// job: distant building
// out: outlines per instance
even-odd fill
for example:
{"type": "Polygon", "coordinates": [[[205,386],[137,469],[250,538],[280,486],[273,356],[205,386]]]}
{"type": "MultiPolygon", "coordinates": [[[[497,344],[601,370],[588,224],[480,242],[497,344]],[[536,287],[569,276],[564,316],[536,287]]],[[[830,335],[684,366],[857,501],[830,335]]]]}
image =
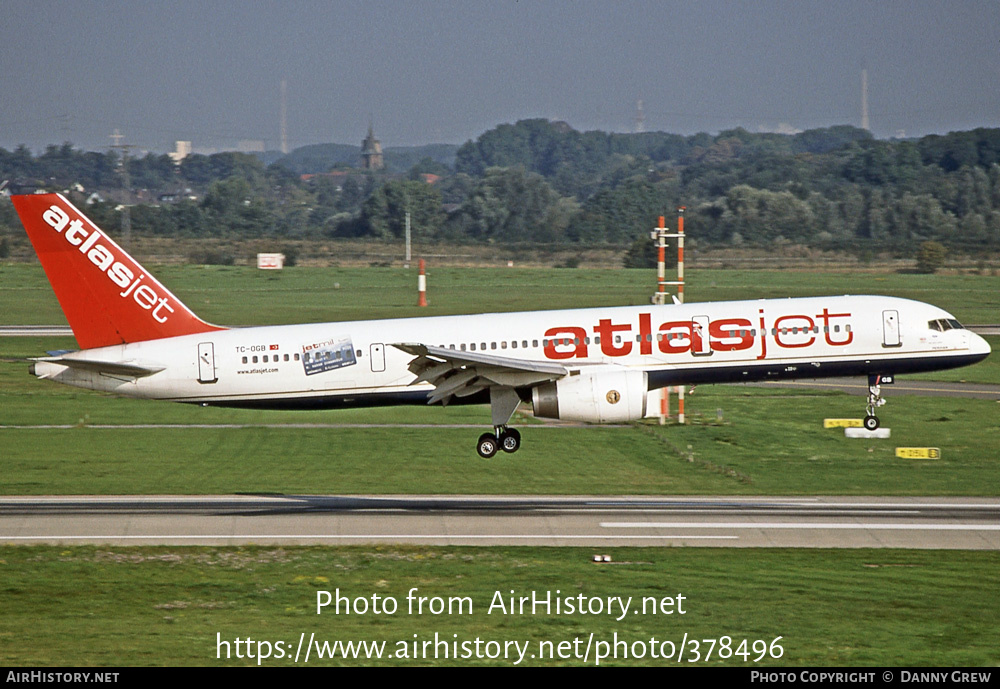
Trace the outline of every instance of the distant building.
{"type": "Polygon", "coordinates": [[[191,141],[175,141],[175,151],[168,153],[168,156],[172,159],[175,164],[180,165],[184,158],[192,153],[192,145],[191,141]]]}
{"type": "Polygon", "coordinates": [[[370,124],[367,137],[363,140],[361,153],[362,157],[362,165],[363,169],[372,170],[378,170],[384,167],[383,155],[381,142],[374,137],[373,126],[370,124]]]}
{"type": "Polygon", "coordinates": [[[344,182],[352,173],[346,170],[334,170],[326,173],[309,173],[300,175],[300,180],[307,183],[311,183],[318,178],[327,178],[331,179],[335,182],[337,191],[342,191],[344,182]]]}

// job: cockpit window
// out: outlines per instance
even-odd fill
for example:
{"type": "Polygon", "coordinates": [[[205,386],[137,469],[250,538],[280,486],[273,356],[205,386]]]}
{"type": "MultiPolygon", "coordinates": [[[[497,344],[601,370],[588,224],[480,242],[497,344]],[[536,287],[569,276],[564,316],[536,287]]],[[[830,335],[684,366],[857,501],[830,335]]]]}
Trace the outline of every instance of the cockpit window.
{"type": "Polygon", "coordinates": [[[960,322],[955,319],[938,319],[936,320],[929,321],[928,326],[931,330],[942,332],[953,329],[964,329],[960,322]]]}

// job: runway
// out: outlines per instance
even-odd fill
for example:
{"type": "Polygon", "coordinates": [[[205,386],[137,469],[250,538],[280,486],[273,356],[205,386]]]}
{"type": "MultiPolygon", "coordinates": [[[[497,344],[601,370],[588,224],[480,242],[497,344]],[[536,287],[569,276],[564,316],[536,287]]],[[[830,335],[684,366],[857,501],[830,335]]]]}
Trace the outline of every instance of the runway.
{"type": "Polygon", "coordinates": [[[318,545],[373,544],[467,545],[480,546],[519,545],[608,547],[615,546],[975,549],[1000,550],[1000,498],[783,497],[519,496],[303,496],[241,495],[233,496],[0,497],[0,544],[211,545],[318,545]]]}

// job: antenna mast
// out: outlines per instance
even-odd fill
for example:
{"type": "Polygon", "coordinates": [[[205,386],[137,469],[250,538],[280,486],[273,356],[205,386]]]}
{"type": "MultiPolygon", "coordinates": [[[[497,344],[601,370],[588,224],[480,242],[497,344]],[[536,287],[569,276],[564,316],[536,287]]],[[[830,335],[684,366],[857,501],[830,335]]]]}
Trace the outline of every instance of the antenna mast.
{"type": "Polygon", "coordinates": [[[283,154],[288,154],[287,125],[287,81],[282,79],[280,86],[281,101],[280,122],[281,150],[283,154]]]}
{"type": "Polygon", "coordinates": [[[120,143],[125,138],[116,127],[114,133],[108,137],[115,142],[110,148],[121,151],[121,158],[119,162],[124,193],[121,219],[122,241],[125,250],[131,250],[131,229],[130,208],[132,197],[130,179],[128,168],[128,151],[137,147],[120,143]]]}
{"type": "Polygon", "coordinates": [[[867,68],[862,69],[861,120],[861,128],[870,132],[868,102],[868,81],[867,68]]]}

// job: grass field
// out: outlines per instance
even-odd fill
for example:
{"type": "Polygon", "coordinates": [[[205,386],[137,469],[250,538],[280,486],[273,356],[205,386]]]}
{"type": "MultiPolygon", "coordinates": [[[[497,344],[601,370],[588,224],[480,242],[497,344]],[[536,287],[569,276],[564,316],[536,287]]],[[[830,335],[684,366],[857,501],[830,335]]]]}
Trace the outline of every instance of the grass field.
{"type": "Polygon", "coordinates": [[[596,665],[596,651],[618,652],[602,664],[696,666],[995,666],[1000,659],[996,643],[997,600],[987,582],[995,581],[999,554],[978,552],[661,549],[613,549],[613,564],[593,565],[590,550],[575,548],[384,547],[296,548],[1,548],[0,664],[9,665],[254,665],[256,658],[236,658],[236,638],[288,644],[261,664],[290,667],[301,634],[325,641],[384,642],[393,659],[317,659],[314,651],[310,665],[513,665],[518,657],[475,658],[472,644],[466,657],[431,659],[435,634],[447,644],[480,641],[482,654],[499,650],[484,643],[515,641],[529,646],[521,665],[596,665]],[[557,614],[554,607],[510,615],[509,598],[515,596],[586,597],[587,614],[557,614]],[[469,599],[461,614],[432,614],[429,600],[422,614],[410,614],[406,596],[415,587],[415,596],[469,599]],[[368,613],[316,612],[317,591],[338,591],[347,599],[366,598],[368,613]],[[633,598],[628,614],[600,612],[589,601],[611,597],[633,598]],[[690,640],[682,660],[651,657],[650,640],[662,656],[686,637],[690,640]],[[673,597],[672,614],[640,608],[643,598],[659,600],[673,597]],[[397,602],[395,614],[373,614],[374,595],[397,602]],[[540,657],[541,643],[561,644],[570,657],[540,657]],[[230,658],[217,659],[218,639],[229,640],[230,658]],[[701,658],[698,662],[690,639],[698,639],[701,658]],[[495,605],[498,592],[507,612],[495,605]]]}
{"type": "MultiPolygon", "coordinates": [[[[0,665],[238,665],[254,660],[216,660],[217,638],[297,642],[300,632],[330,641],[424,642],[437,633],[447,640],[587,641],[592,632],[598,641],[698,638],[780,641],[784,655],[760,661],[770,665],[883,666],[996,666],[998,553],[961,552],[666,549],[610,549],[615,565],[593,566],[590,549],[385,547],[291,548],[186,548],[0,547],[0,665]],[[492,595],[511,591],[596,596],[687,596],[686,616],[486,615],[492,595]],[[469,596],[476,606],[472,615],[315,615],[315,591],[340,589],[351,597],[392,596],[402,604],[413,586],[426,596],[469,596]]],[[[27,374],[24,358],[75,345],[71,338],[0,338],[0,494],[284,492],[288,493],[789,494],[1000,495],[997,465],[998,405],[991,401],[893,396],[881,416],[894,433],[891,441],[857,441],[821,427],[823,416],[861,416],[862,396],[721,386],[699,388],[687,398],[688,426],[553,427],[520,417],[525,447],[515,455],[484,462],[473,453],[478,428],[448,428],[441,425],[490,425],[486,407],[406,408],[291,413],[214,409],[120,399],[36,380],[27,374]],[[941,460],[899,460],[892,453],[896,444],[940,446],[941,460]],[[300,428],[292,424],[409,424],[406,428],[300,428]],[[96,428],[96,426],[207,424],[207,428],[96,428]]],[[[278,274],[249,269],[170,266],[154,272],[205,319],[226,324],[264,324],[647,302],[652,275],[637,271],[430,269],[430,308],[415,308],[414,270],[297,268],[278,274]]],[[[689,277],[689,301],[845,293],[884,293],[940,304],[966,323],[1000,323],[1000,279],[993,277],[698,271],[689,277]]],[[[0,323],[65,323],[38,266],[0,264],[0,323]]],[[[1000,383],[1000,368],[996,355],[975,367],[929,377],[1000,383]]],[[[524,664],[594,664],[593,655],[586,660],[529,658],[524,664]]],[[[436,664],[513,664],[502,658],[440,661],[436,664]]],[[[753,667],[751,662],[734,654],[722,664],[753,667]]],[[[657,665],[648,655],[617,664],[657,665]]],[[[384,664],[389,661],[339,660],[325,664],[384,664]]],[[[396,664],[433,664],[396,657],[396,664]]]]}
{"type": "MultiPolygon", "coordinates": [[[[428,268],[428,308],[417,308],[416,271],[397,268],[335,268],[297,267],[278,272],[245,267],[194,266],[155,266],[155,276],[207,321],[228,325],[253,325],[362,319],[648,303],[655,286],[655,273],[636,269],[598,270],[515,268],[428,268]]],[[[883,294],[930,302],[952,312],[963,323],[1000,323],[1000,276],[887,274],[883,276],[845,272],[751,271],[701,270],[688,266],[686,302],[849,294],[883,294]]],[[[3,323],[43,324],[66,323],[39,264],[0,263],[0,319],[3,323]]]]}

